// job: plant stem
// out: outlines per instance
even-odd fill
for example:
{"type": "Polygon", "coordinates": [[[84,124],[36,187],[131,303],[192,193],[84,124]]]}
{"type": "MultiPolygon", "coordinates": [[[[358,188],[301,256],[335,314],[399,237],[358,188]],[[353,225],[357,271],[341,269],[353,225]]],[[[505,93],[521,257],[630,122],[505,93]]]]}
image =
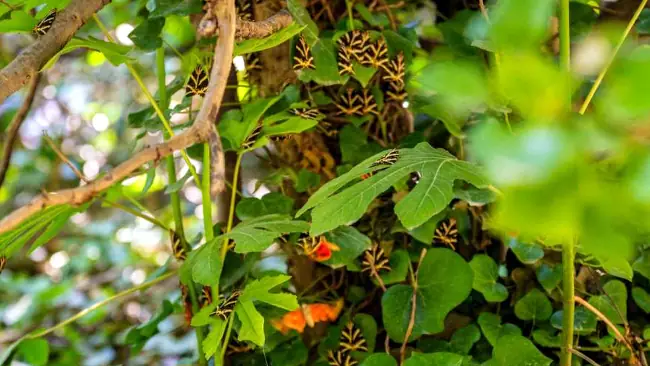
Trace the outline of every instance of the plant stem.
{"type": "MultiPolygon", "coordinates": [[[[234,219],[234,215],[235,203],[237,191],[237,184],[239,176],[239,172],[243,155],[243,153],[238,153],[233,175],[233,180],[231,192],[231,197],[230,201],[229,214],[227,224],[226,233],[231,231],[234,219]]],[[[226,239],[221,249],[221,260],[223,261],[225,257],[228,250],[228,239],[226,239]]]]}
{"type": "MultiPolygon", "coordinates": [[[[140,87],[144,95],[151,104],[162,123],[169,136],[174,136],[174,134],[170,124],[165,115],[153,96],[148,90],[139,74],[132,64],[126,63],[127,68],[140,87]]],[[[197,186],[200,186],[200,180],[187,154],[184,150],[181,150],[181,154],[187,165],[195,181],[197,186]]],[[[96,14],[93,14],[93,18],[106,37],[110,42],[115,43],[115,41],[108,30],[96,14]]]]}
{"type": "Polygon", "coordinates": [[[583,103],[579,111],[580,114],[584,114],[588,107],[596,92],[603,80],[608,70],[612,64],[616,57],[624,42],[641,13],[647,4],[648,0],[642,0],[633,16],[630,20],[627,26],[615,48],[607,62],[604,67],[599,74],[583,103]]]}
{"type": "MultiPolygon", "coordinates": [[[[239,174],[243,152],[238,153],[236,163],[234,169],[229,208],[229,214],[227,224],[226,233],[229,233],[232,229],[234,218],[234,212],[239,174]]],[[[222,348],[220,356],[221,364],[229,341],[233,320],[233,317],[231,313],[227,330],[222,344],[222,348]]],[[[229,239],[225,238],[221,248],[220,257],[221,263],[224,263],[228,249],[229,239]]],[[[214,287],[218,288],[218,284],[214,287]]]]}
{"type": "Polygon", "coordinates": [[[232,326],[234,322],[234,313],[231,313],[231,314],[228,320],[227,330],[226,330],[224,338],[221,349],[220,359],[223,360],[226,351],[229,343],[229,339],[231,334],[232,326]]]}
{"type": "MultiPolygon", "coordinates": [[[[164,109],[169,105],[169,101],[166,86],[166,75],[164,61],[164,47],[159,47],[156,52],[156,56],[158,83],[158,91],[160,98],[160,104],[164,109]]],[[[181,238],[185,238],[181,202],[179,192],[178,191],[170,193],[170,200],[175,227],[175,231],[181,238]]],[[[195,331],[197,342],[198,361],[200,365],[206,365],[207,361],[204,356],[203,348],[203,327],[196,327],[195,331]]],[[[195,314],[199,311],[199,302],[194,283],[190,281],[187,287],[189,291],[192,308],[192,313],[195,314]]],[[[176,172],[174,160],[172,154],[166,158],[168,177],[168,182],[170,185],[176,183],[176,172]]],[[[183,240],[185,253],[189,253],[192,249],[187,240],[183,240]]],[[[166,140],[170,137],[168,133],[164,133],[166,140]]]]}
{"type": "MultiPolygon", "coordinates": [[[[564,336],[560,362],[561,366],[572,366],[572,357],[574,326],[574,316],[575,306],[574,297],[575,291],[574,287],[575,267],[575,239],[567,241],[564,245],[562,253],[563,277],[563,332],[564,336]]],[[[570,21],[569,6],[570,0],[560,0],[559,18],[560,54],[560,67],[566,73],[569,78],[570,66],[570,21]]]]}
{"type": "Polygon", "coordinates": [[[39,338],[48,334],[69,324],[74,322],[79,319],[95,310],[104,306],[116,300],[120,299],[138,291],[146,289],[154,285],[167,279],[176,274],[176,271],[172,271],[152,280],[116,294],[89,307],[84,309],[71,317],[49,328],[42,331],[26,335],[23,339],[30,339],[39,338]]]}
{"type": "Polygon", "coordinates": [[[212,203],[210,191],[210,147],[208,143],[204,144],[203,159],[202,194],[203,218],[204,227],[206,242],[211,241],[214,237],[212,219],[212,203]]]}
{"type": "Polygon", "coordinates": [[[346,5],[348,13],[349,21],[349,30],[354,30],[354,18],[352,10],[353,10],[353,6],[352,8],[353,2],[355,0],[346,0],[346,5]]]}
{"type": "Polygon", "coordinates": [[[563,332],[564,336],[561,357],[561,366],[571,366],[572,355],[571,351],[573,347],[574,321],[574,316],[575,304],[574,300],[575,292],[574,285],[575,267],[574,263],[575,259],[575,244],[573,239],[565,243],[562,253],[563,279],[563,332]]]}
{"type": "Polygon", "coordinates": [[[161,222],[155,218],[133,209],[129,207],[116,202],[114,202],[105,199],[104,202],[109,205],[131,214],[135,216],[143,219],[165,230],[169,230],[169,228],[161,222]]]}

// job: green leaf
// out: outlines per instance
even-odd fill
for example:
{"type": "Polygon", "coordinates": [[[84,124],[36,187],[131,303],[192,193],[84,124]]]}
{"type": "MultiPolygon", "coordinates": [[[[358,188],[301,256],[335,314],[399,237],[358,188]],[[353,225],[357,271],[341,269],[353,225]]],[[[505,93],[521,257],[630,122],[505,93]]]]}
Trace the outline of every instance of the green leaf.
{"type": "MultiPolygon", "coordinates": [[[[416,299],[415,323],[410,340],[417,339],[423,332],[432,333],[438,333],[444,329],[444,319],[449,312],[467,298],[472,288],[472,275],[471,268],[460,255],[446,248],[434,248],[427,252],[418,270],[418,288],[416,299]]],[[[397,342],[403,342],[411,313],[413,288],[405,285],[394,285],[385,292],[382,298],[382,314],[385,328],[390,338],[397,342]]]]}
{"type": "Polygon", "coordinates": [[[298,174],[295,188],[297,192],[302,193],[307,192],[308,189],[318,186],[321,178],[319,174],[314,173],[306,169],[301,169],[298,174]]]}
{"type": "Polygon", "coordinates": [[[392,357],[388,354],[384,353],[375,353],[366,358],[359,366],[397,366],[397,361],[392,357]]]}
{"type": "Polygon", "coordinates": [[[544,251],[542,247],[536,244],[532,243],[526,243],[521,241],[516,238],[511,238],[509,242],[509,246],[520,261],[525,264],[533,264],[544,257],[544,251]]]}
{"type": "Polygon", "coordinates": [[[146,51],[152,51],[162,46],[161,32],[165,24],[165,18],[150,18],[145,20],[141,23],[129,34],[129,38],[132,40],[136,47],[146,51]]]}
{"type": "Polygon", "coordinates": [[[198,0],[155,0],[155,8],[149,9],[151,12],[149,18],[165,17],[169,15],[184,16],[200,13],[202,9],[202,1],[198,0]]]}
{"type": "Polygon", "coordinates": [[[210,331],[204,340],[202,344],[204,353],[207,359],[209,358],[217,352],[220,348],[221,340],[223,337],[226,327],[226,322],[220,318],[212,318],[212,322],[210,327],[210,331]]]}
{"type": "Polygon", "coordinates": [[[35,366],[46,365],[49,357],[49,346],[47,340],[39,338],[40,339],[27,339],[22,341],[18,347],[17,353],[22,357],[24,361],[30,364],[35,366]]]}
{"type": "Polygon", "coordinates": [[[161,308],[156,315],[152,316],[147,322],[138,326],[131,328],[128,332],[125,338],[125,343],[131,345],[131,351],[137,353],[141,350],[149,339],[158,333],[158,325],[175,311],[173,305],[169,300],[164,300],[161,308]]]}
{"type": "Polygon", "coordinates": [[[290,311],[296,310],[299,306],[295,295],[286,293],[270,293],[270,290],[290,280],[291,276],[282,275],[277,276],[268,276],[251,282],[247,284],[239,300],[243,302],[248,301],[259,301],[290,311]]]}
{"type": "Polygon", "coordinates": [[[435,231],[437,228],[439,222],[446,218],[447,212],[442,210],[441,212],[429,218],[426,222],[419,226],[409,231],[409,234],[416,239],[426,244],[431,244],[435,235],[435,231]]]}
{"type": "MultiPolygon", "coordinates": [[[[80,48],[86,48],[101,52],[112,65],[116,66],[134,61],[134,59],[126,55],[132,50],[132,47],[117,44],[110,42],[106,42],[89,36],[88,39],[74,38],[69,42],[58,52],[42,67],[41,71],[47,70],[53,66],[63,54],[69,53],[80,48]]],[[[132,117],[129,114],[129,119],[132,117]]]]}
{"type": "Polygon", "coordinates": [[[636,31],[640,34],[650,34],[650,9],[646,8],[642,10],[642,11],[635,26],[636,27],[636,31]]]}
{"type": "MultiPolygon", "coordinates": [[[[597,319],[595,315],[584,307],[580,306],[576,308],[574,314],[574,330],[576,334],[585,335],[593,333],[596,329],[597,323],[597,319]]],[[[561,330],[563,327],[563,311],[561,310],[554,313],[551,317],[550,321],[552,326],[557,329],[561,330]]]]}
{"type": "Polygon", "coordinates": [[[534,345],[531,341],[524,337],[519,335],[505,335],[499,338],[493,350],[493,357],[496,362],[503,366],[547,366],[551,364],[552,360],[544,356],[534,345]]]}
{"type": "Polygon", "coordinates": [[[52,222],[59,215],[64,215],[70,210],[74,210],[70,205],[59,205],[50,207],[40,211],[22,222],[19,226],[7,232],[0,234],[0,254],[9,257],[14,253],[20,249],[31,239],[52,222]]]}
{"type": "Polygon", "coordinates": [[[560,348],[562,343],[562,336],[561,332],[557,332],[557,334],[552,334],[550,330],[546,329],[537,329],[532,332],[533,339],[536,343],[543,347],[556,348],[560,348]]]}
{"type": "Polygon", "coordinates": [[[601,312],[611,321],[615,324],[622,324],[626,323],[627,317],[627,290],[625,284],[617,280],[611,280],[603,286],[604,295],[592,296],[588,302],[601,312]]]}
{"type": "Polygon", "coordinates": [[[375,348],[375,344],[378,330],[376,321],[371,315],[362,313],[360,314],[356,314],[353,319],[353,323],[360,329],[365,340],[367,344],[368,352],[373,352],[375,348]]]}
{"type": "Polygon", "coordinates": [[[452,353],[444,352],[439,352],[435,353],[427,354],[418,353],[414,353],[404,362],[404,366],[459,366],[463,365],[464,357],[460,355],[452,353]]]}
{"type": "Polygon", "coordinates": [[[396,163],[378,172],[368,179],[359,181],[360,175],[379,169],[369,166],[386,153],[381,153],[367,159],[347,172],[324,185],[314,194],[297,214],[298,217],[313,207],[311,235],[313,236],[356,221],[363,215],[374,198],[408,176],[411,172],[418,171],[421,175],[421,179],[414,189],[395,206],[395,212],[405,227],[409,230],[421,225],[434,215],[443,210],[453,197],[453,183],[458,179],[466,180],[478,187],[488,185],[476,166],[464,161],[459,161],[445,150],[434,149],[426,143],[422,143],[411,149],[400,149],[400,158],[396,163]],[[353,180],[358,183],[349,185],[353,180]]]}
{"type": "Polygon", "coordinates": [[[235,45],[234,55],[237,56],[261,51],[275,47],[289,40],[297,34],[303,31],[306,27],[306,25],[301,25],[297,23],[293,23],[279,31],[274,33],[270,36],[262,39],[253,39],[245,40],[235,45]]]}
{"type": "Polygon", "coordinates": [[[632,290],[632,297],[637,305],[646,313],[650,313],[650,294],[640,287],[634,287],[632,290]]]}
{"type": "Polygon", "coordinates": [[[553,311],[552,304],[545,294],[538,289],[534,288],[521,298],[515,305],[515,314],[519,319],[532,321],[545,320],[549,319],[553,311]]]}
{"type": "Polygon", "coordinates": [[[21,32],[31,32],[34,27],[38,22],[32,17],[24,11],[20,10],[10,12],[10,18],[5,20],[0,21],[0,33],[21,32]]]}
{"type": "Polygon", "coordinates": [[[32,244],[28,253],[31,254],[34,250],[47,243],[51,240],[63,229],[68,220],[72,216],[79,211],[73,208],[69,208],[55,217],[53,221],[49,224],[47,228],[32,244]]]}
{"type": "Polygon", "coordinates": [[[370,67],[366,67],[359,64],[355,62],[353,66],[354,74],[354,78],[359,81],[362,87],[366,88],[370,81],[377,71],[377,69],[370,67]]]}
{"type": "Polygon", "coordinates": [[[470,352],[474,344],[480,340],[481,336],[481,332],[479,328],[476,324],[470,324],[466,326],[457,330],[452,336],[450,342],[450,347],[453,352],[464,355],[468,355],[470,352]]]}
{"type": "Polygon", "coordinates": [[[282,214],[287,215],[292,212],[294,200],[280,193],[272,192],[265,195],[260,199],[253,197],[246,197],[242,199],[237,203],[236,210],[237,217],[241,220],[245,220],[261,216],[273,214],[282,214]]]}
{"type": "Polygon", "coordinates": [[[515,50],[520,50],[527,47],[533,48],[538,46],[547,36],[549,20],[555,8],[556,2],[553,0],[505,0],[498,3],[490,15],[490,28],[489,35],[491,43],[498,48],[509,48],[515,50]]]}
{"type": "Polygon", "coordinates": [[[496,345],[498,340],[503,336],[510,335],[521,335],[522,333],[520,328],[515,325],[509,323],[501,324],[501,316],[487,312],[481,312],[478,318],[478,323],[485,337],[492,346],[496,345]]]}
{"type": "MultiPolygon", "coordinates": [[[[407,275],[409,266],[410,259],[407,250],[399,249],[394,251],[390,254],[389,263],[391,270],[387,272],[381,271],[380,276],[385,285],[387,285],[404,281],[407,275]]],[[[377,281],[373,277],[373,282],[377,281]]]]}
{"type": "Polygon", "coordinates": [[[309,230],[309,224],[303,221],[291,220],[288,216],[275,215],[266,215],[245,221],[237,225],[230,233],[222,235],[223,238],[229,238],[235,241],[236,245],[234,251],[237,253],[260,252],[268,248],[273,242],[277,238],[287,233],[298,232],[304,232],[309,230]]]}
{"type": "Polygon", "coordinates": [[[264,346],[265,341],[264,326],[264,319],[260,313],[256,309],[252,301],[242,301],[240,300],[235,308],[235,312],[241,323],[241,327],[238,334],[239,336],[238,341],[250,341],[261,347],[264,346]]]}
{"type": "Polygon", "coordinates": [[[538,281],[547,292],[550,292],[556,288],[560,283],[562,279],[562,264],[549,265],[551,264],[542,263],[536,270],[536,274],[538,281]]]}
{"type": "Polygon", "coordinates": [[[295,366],[301,366],[307,364],[308,357],[309,355],[308,350],[304,344],[300,339],[296,339],[296,340],[284,343],[274,348],[268,355],[272,365],[295,366]]]}
{"type": "Polygon", "coordinates": [[[504,285],[497,282],[498,276],[498,266],[491,257],[482,254],[480,255],[475,255],[469,264],[474,274],[473,281],[473,288],[482,293],[488,302],[501,302],[506,300],[508,296],[508,292],[504,285]]]}
{"type": "Polygon", "coordinates": [[[141,197],[145,195],[149,190],[152,186],[155,180],[156,174],[156,167],[152,166],[147,172],[145,184],[144,185],[142,191],[140,195],[141,197]]]}
{"type": "Polygon", "coordinates": [[[327,264],[334,267],[353,264],[356,258],[361,255],[364,251],[370,249],[371,245],[371,240],[365,235],[359,232],[356,228],[348,226],[341,226],[330,232],[325,235],[328,241],[337,245],[341,249],[338,251],[333,251],[330,259],[321,263],[327,264]]]}
{"type": "Polygon", "coordinates": [[[304,26],[305,28],[303,32],[305,39],[310,46],[318,42],[319,38],[319,31],[318,27],[311,18],[308,11],[303,7],[302,3],[298,0],[287,0],[287,7],[293,18],[298,24],[304,26]]]}
{"type": "Polygon", "coordinates": [[[316,43],[312,45],[312,55],[314,59],[314,65],[315,69],[305,69],[300,71],[299,78],[302,82],[314,81],[319,84],[328,86],[329,85],[343,84],[347,80],[347,76],[339,76],[335,48],[333,41],[330,39],[321,38],[316,43]]]}
{"type": "Polygon", "coordinates": [[[191,327],[199,327],[207,325],[211,323],[214,318],[211,316],[218,304],[215,302],[203,307],[192,317],[191,322],[191,327]]]}
{"type": "Polygon", "coordinates": [[[212,239],[197,251],[197,255],[193,256],[194,261],[190,261],[192,268],[192,277],[193,281],[200,284],[209,286],[218,284],[219,278],[223,264],[221,261],[221,248],[223,244],[223,238],[220,236],[212,239]]]}
{"type": "Polygon", "coordinates": [[[471,186],[465,187],[460,187],[456,186],[454,189],[454,193],[456,197],[462,200],[467,201],[470,205],[475,206],[483,206],[489,203],[496,201],[496,193],[488,189],[479,189],[475,187],[471,186]]]}
{"type": "Polygon", "coordinates": [[[645,252],[635,260],[632,266],[633,270],[637,272],[646,278],[646,279],[650,280],[650,252],[645,252]]]}

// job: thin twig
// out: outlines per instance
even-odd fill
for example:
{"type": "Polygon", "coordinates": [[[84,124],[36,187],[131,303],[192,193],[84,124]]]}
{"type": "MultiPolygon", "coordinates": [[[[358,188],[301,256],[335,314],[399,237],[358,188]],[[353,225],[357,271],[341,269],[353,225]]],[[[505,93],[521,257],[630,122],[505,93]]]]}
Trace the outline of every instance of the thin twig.
{"type": "Polygon", "coordinates": [[[601,320],[611,329],[618,341],[625,344],[632,354],[635,354],[633,348],[627,339],[623,336],[615,325],[601,312],[582,298],[578,296],[574,296],[574,301],[582,305],[597,316],[601,320]]]}
{"type": "Polygon", "coordinates": [[[599,74],[583,103],[579,111],[579,114],[584,114],[596,92],[603,80],[607,72],[614,61],[625,40],[632,29],[636,21],[647,4],[648,0],[642,0],[639,5],[639,6],[628,24],[606,64],[599,74]]]}
{"type": "Polygon", "coordinates": [[[79,171],[79,170],[60,150],[53,141],[48,135],[44,133],[43,137],[46,142],[59,158],[67,165],[68,165],[78,178],[86,183],[90,181],[79,171]]]}
{"type": "Polygon", "coordinates": [[[418,263],[418,265],[414,275],[412,267],[410,267],[411,279],[413,290],[411,301],[412,303],[410,317],[405,336],[404,340],[400,349],[400,365],[404,364],[407,343],[412,333],[415,323],[416,312],[417,304],[416,306],[418,285],[417,284],[420,266],[427,252],[425,247],[421,252],[418,263]]]}
{"type": "Polygon", "coordinates": [[[0,163],[0,188],[4,182],[11,158],[13,152],[13,148],[18,135],[18,132],[28,113],[31,108],[40,78],[40,74],[36,74],[29,85],[29,88],[21,106],[16,113],[11,121],[7,130],[4,147],[3,148],[3,154],[0,163]]]}
{"type": "Polygon", "coordinates": [[[572,349],[568,350],[572,353],[581,358],[593,366],[600,366],[600,365],[590,358],[577,350],[572,348],[572,349]]]}

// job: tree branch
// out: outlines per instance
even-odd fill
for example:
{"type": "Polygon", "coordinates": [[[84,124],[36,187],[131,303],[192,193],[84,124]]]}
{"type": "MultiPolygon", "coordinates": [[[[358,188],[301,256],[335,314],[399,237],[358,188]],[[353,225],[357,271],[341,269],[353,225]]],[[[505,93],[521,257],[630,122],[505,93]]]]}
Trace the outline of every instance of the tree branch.
{"type": "MultiPolygon", "coordinates": [[[[215,47],[214,58],[214,63],[206,96],[193,126],[167,141],[141,151],[100,178],[84,186],[72,189],[68,189],[37,196],[29,203],[13,212],[0,221],[0,233],[4,233],[16,227],[22,222],[39,211],[48,207],[65,204],[79,205],[89,201],[102,191],[125,178],[142,165],[150,161],[156,162],[178,150],[185,149],[195,144],[207,141],[210,135],[217,132],[214,124],[225,90],[232,62],[232,57],[234,46],[235,22],[234,0],[218,0],[209,3],[218,21],[220,36],[215,47]]],[[[223,177],[223,169],[215,177],[223,177]]]]}
{"type": "Polygon", "coordinates": [[[0,104],[9,96],[24,86],[34,78],[44,64],[48,61],[63,47],[94,13],[98,11],[112,0],[73,0],[68,7],[58,14],[49,32],[39,38],[32,44],[24,50],[8,65],[0,71],[0,104]]]}
{"type": "Polygon", "coordinates": [[[258,39],[264,38],[286,27],[292,23],[293,19],[289,12],[285,9],[284,9],[265,20],[259,22],[251,21],[247,21],[237,18],[237,29],[235,33],[235,39],[238,41],[255,38],[258,39]]]}
{"type": "Polygon", "coordinates": [[[32,80],[22,105],[16,113],[11,121],[7,130],[5,142],[3,149],[3,154],[0,163],[0,187],[3,185],[9,165],[13,151],[13,148],[20,128],[32,105],[37,87],[39,83],[40,77],[38,74],[32,80]]]}

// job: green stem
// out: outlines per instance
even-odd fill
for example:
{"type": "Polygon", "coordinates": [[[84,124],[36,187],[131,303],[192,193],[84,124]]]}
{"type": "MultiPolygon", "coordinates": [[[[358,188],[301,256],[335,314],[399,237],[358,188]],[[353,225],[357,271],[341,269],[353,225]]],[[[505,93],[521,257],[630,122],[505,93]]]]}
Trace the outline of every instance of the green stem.
{"type": "Polygon", "coordinates": [[[232,328],[232,326],[234,322],[234,314],[231,313],[231,314],[228,320],[228,323],[221,349],[220,359],[223,360],[226,351],[228,346],[232,328]]]}
{"type": "Polygon", "coordinates": [[[71,317],[59,323],[54,326],[39,332],[29,334],[22,338],[25,339],[33,339],[42,337],[75,321],[81,318],[95,310],[104,306],[116,300],[120,299],[138,291],[146,289],[154,285],[167,279],[176,274],[176,271],[172,271],[152,280],[116,294],[89,307],[84,309],[71,317]]]}
{"type": "MultiPolygon", "coordinates": [[[[160,101],[160,105],[165,109],[169,104],[169,100],[166,87],[166,75],[164,61],[164,47],[157,48],[156,56],[158,83],[160,101]]],[[[185,238],[181,203],[179,191],[170,193],[170,199],[176,232],[181,238],[185,238]]],[[[207,361],[204,356],[203,347],[203,337],[204,339],[203,327],[196,327],[195,331],[197,342],[198,361],[200,365],[207,365],[207,361]]],[[[199,304],[198,297],[194,283],[190,281],[188,286],[193,315],[199,312],[199,304]]],[[[168,181],[170,185],[176,183],[176,171],[173,156],[166,156],[167,171],[168,173],[168,181]]],[[[181,240],[184,244],[184,249],[188,254],[192,249],[187,240],[181,240]]],[[[165,139],[170,138],[169,134],[165,133],[165,139]]]]}
{"type": "Polygon", "coordinates": [[[202,196],[203,216],[203,220],[206,242],[211,241],[214,237],[212,219],[212,203],[210,191],[210,146],[206,143],[204,146],[203,159],[202,196]]]}
{"type": "Polygon", "coordinates": [[[104,202],[109,205],[131,214],[135,216],[143,219],[167,231],[169,228],[157,219],[140,212],[129,207],[116,202],[113,202],[105,199],[104,202]]]}
{"type": "Polygon", "coordinates": [[[649,0],[643,0],[640,4],[627,26],[619,41],[611,55],[606,64],[597,77],[582,105],[579,111],[580,114],[584,114],[588,107],[596,92],[603,80],[608,70],[612,64],[616,57],[624,42],[646,5],[649,0]]]}
{"type": "MultiPolygon", "coordinates": [[[[148,90],[139,74],[133,65],[129,63],[126,63],[127,68],[140,87],[143,93],[154,109],[169,136],[174,136],[174,134],[170,124],[165,115],[153,96],[148,90]]],[[[187,154],[184,150],[181,150],[181,154],[187,165],[195,181],[197,186],[201,185],[198,175],[187,154]]],[[[109,41],[115,43],[115,41],[108,30],[96,14],[93,14],[93,18],[106,37],[109,41]]]]}
{"type": "Polygon", "coordinates": [[[563,279],[563,332],[564,336],[561,357],[561,366],[571,366],[572,355],[571,350],[573,347],[574,323],[574,318],[575,304],[574,300],[575,292],[574,284],[575,268],[575,241],[572,240],[565,243],[562,253],[563,279]]]}
{"type": "MultiPolygon", "coordinates": [[[[353,11],[352,13],[353,7],[352,8],[353,2],[353,0],[347,0],[346,3],[347,10],[348,12],[349,22],[349,26],[350,30],[354,30],[354,20],[353,11]]],[[[388,11],[390,11],[389,8],[388,11]]]]}

